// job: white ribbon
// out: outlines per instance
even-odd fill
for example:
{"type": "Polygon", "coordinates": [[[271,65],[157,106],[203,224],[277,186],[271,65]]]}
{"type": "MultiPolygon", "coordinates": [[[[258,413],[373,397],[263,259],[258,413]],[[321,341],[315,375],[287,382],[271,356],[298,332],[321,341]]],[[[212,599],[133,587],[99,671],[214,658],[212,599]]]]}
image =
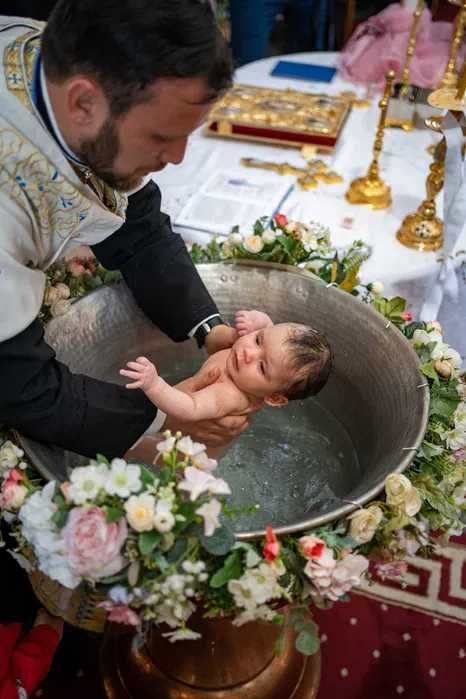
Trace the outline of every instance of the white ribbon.
{"type": "Polygon", "coordinates": [[[466,187],[465,164],[462,157],[462,151],[463,137],[462,126],[466,125],[466,120],[463,113],[458,121],[449,111],[443,120],[442,127],[445,136],[447,148],[445,162],[444,195],[444,242],[442,255],[439,259],[440,264],[439,269],[429,288],[420,316],[421,320],[428,321],[436,319],[445,294],[454,303],[458,302],[459,286],[454,261],[452,253],[466,221],[466,187]]]}

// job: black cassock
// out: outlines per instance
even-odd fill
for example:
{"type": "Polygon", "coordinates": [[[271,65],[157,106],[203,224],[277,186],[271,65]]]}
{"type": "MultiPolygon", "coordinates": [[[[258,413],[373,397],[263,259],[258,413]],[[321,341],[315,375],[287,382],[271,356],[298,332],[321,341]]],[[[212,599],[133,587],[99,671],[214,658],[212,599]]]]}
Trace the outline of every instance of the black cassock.
{"type": "MultiPolygon", "coordinates": [[[[110,458],[124,454],[155,419],[157,410],[141,391],[130,391],[122,387],[70,372],[66,366],[56,360],[54,351],[45,343],[42,323],[37,319],[18,335],[0,344],[0,423],[16,428],[32,438],[92,457],[100,452],[110,458]]],[[[217,308],[200,277],[180,236],[172,232],[169,217],[160,211],[161,195],[157,186],[152,181],[129,198],[126,221],[119,230],[92,248],[96,257],[109,270],[119,269],[139,305],[148,317],[173,340],[178,342],[187,339],[189,331],[208,316],[218,313],[217,308]]]]}

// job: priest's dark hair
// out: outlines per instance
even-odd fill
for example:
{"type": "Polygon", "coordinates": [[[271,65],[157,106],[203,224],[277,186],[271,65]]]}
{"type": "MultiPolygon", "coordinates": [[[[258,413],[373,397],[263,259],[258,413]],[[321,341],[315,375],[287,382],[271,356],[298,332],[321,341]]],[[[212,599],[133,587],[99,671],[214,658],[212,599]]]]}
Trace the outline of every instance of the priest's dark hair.
{"type": "Polygon", "coordinates": [[[122,115],[133,105],[148,99],[146,88],[157,78],[185,78],[204,77],[209,90],[206,101],[214,99],[231,85],[233,69],[229,48],[218,27],[209,0],[59,0],[53,11],[45,28],[42,43],[42,55],[45,73],[49,80],[58,84],[77,74],[92,75],[100,84],[110,102],[110,107],[114,116],[122,115]]]}

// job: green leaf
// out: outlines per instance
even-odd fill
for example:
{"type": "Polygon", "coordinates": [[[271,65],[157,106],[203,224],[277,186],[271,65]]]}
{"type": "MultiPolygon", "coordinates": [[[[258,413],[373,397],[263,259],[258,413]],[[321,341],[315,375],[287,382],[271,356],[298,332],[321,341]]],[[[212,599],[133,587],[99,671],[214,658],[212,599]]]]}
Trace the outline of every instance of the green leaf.
{"type": "Polygon", "coordinates": [[[145,466],[144,465],[140,465],[141,476],[141,480],[144,486],[152,486],[154,483],[156,479],[155,475],[145,466]]]}
{"type": "Polygon", "coordinates": [[[434,360],[431,360],[421,366],[421,371],[424,375],[438,383],[439,381],[439,377],[435,369],[434,363],[435,364],[434,360]]]}
{"type": "Polygon", "coordinates": [[[444,450],[441,446],[433,444],[427,441],[423,441],[419,449],[418,454],[420,457],[425,458],[428,462],[433,458],[442,454],[444,450]]]}
{"type": "Polygon", "coordinates": [[[163,574],[169,567],[170,565],[163,554],[156,552],[152,557],[155,563],[163,574]]]}
{"type": "Polygon", "coordinates": [[[403,327],[403,333],[408,339],[412,339],[412,338],[414,334],[415,330],[420,329],[425,330],[426,326],[426,324],[422,322],[413,322],[403,327]]]}
{"type": "Polygon", "coordinates": [[[460,401],[460,398],[456,389],[456,382],[449,381],[451,382],[445,383],[433,384],[431,390],[430,415],[435,415],[449,420],[455,411],[460,401]]]}
{"type": "Polygon", "coordinates": [[[390,317],[392,316],[399,315],[405,310],[406,306],[406,300],[401,297],[397,296],[392,298],[388,301],[388,312],[390,317]]]}
{"type": "Polygon", "coordinates": [[[210,581],[210,586],[214,588],[219,588],[226,584],[229,580],[241,577],[243,570],[241,551],[235,550],[226,558],[224,564],[212,577],[210,581]]]}
{"type": "Polygon", "coordinates": [[[160,533],[155,531],[149,531],[140,533],[138,539],[138,545],[140,552],[143,556],[150,554],[159,543],[162,537],[160,533]]]}
{"type": "Polygon", "coordinates": [[[109,462],[107,458],[103,455],[99,453],[99,454],[96,455],[96,461],[100,464],[104,464],[108,466],[109,464],[109,462]]]}
{"type": "Polygon", "coordinates": [[[108,506],[104,509],[106,509],[106,519],[109,524],[120,520],[124,515],[124,511],[121,507],[115,506],[108,506]]]}
{"type": "Polygon", "coordinates": [[[295,646],[298,651],[307,656],[313,655],[319,650],[320,646],[319,638],[313,629],[309,629],[307,625],[298,635],[296,639],[295,646]]]}
{"type": "Polygon", "coordinates": [[[52,520],[58,529],[62,528],[66,525],[69,515],[69,511],[63,508],[59,508],[52,516],[52,520]]]}
{"type": "Polygon", "coordinates": [[[208,537],[201,533],[200,540],[204,549],[213,555],[218,556],[222,556],[226,554],[231,550],[235,543],[235,537],[231,529],[224,525],[216,530],[212,536],[208,537]]]}
{"type": "Polygon", "coordinates": [[[166,555],[166,560],[171,564],[177,562],[185,553],[187,549],[188,543],[185,538],[180,538],[175,541],[174,545],[170,548],[166,555]]]}

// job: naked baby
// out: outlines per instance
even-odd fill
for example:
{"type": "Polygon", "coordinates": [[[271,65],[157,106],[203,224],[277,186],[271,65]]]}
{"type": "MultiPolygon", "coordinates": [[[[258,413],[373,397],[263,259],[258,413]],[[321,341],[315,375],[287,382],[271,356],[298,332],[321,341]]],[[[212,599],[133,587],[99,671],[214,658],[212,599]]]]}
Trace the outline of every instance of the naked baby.
{"type": "Polygon", "coordinates": [[[249,410],[255,410],[264,406],[284,406],[291,400],[302,399],[318,393],[327,381],[332,365],[332,353],[325,336],[312,327],[296,323],[286,323],[274,324],[268,315],[259,311],[239,311],[236,315],[235,322],[238,338],[231,348],[215,353],[205,363],[200,371],[209,371],[213,368],[220,368],[220,378],[214,383],[189,395],[169,385],[158,374],[155,365],[143,356],[129,362],[126,369],[121,369],[120,374],[133,380],[126,386],[130,389],[142,389],[150,400],[166,413],[180,420],[198,420],[219,418],[231,414],[240,414],[249,410]]]}

